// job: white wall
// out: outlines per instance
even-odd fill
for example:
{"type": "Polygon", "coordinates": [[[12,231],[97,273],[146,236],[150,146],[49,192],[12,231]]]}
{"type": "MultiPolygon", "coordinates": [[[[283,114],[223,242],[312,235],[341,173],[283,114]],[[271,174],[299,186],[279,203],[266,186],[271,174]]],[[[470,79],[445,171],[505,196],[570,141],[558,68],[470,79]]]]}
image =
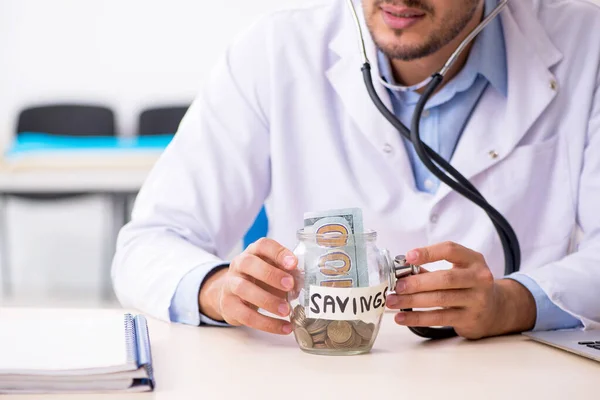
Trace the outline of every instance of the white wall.
{"type": "Polygon", "coordinates": [[[260,15],[269,10],[300,2],[296,0],[211,1],[201,0],[0,0],[0,132],[12,131],[15,112],[20,107],[29,103],[50,100],[95,100],[114,106],[119,113],[120,127],[126,132],[132,131],[134,114],[142,105],[175,101],[187,102],[191,100],[216,59],[235,34],[249,25],[260,15]]]}
{"type": "MultiPolygon", "coordinates": [[[[0,145],[5,145],[12,134],[18,109],[26,105],[49,101],[70,101],[99,102],[113,107],[117,113],[119,129],[129,135],[135,127],[135,116],[143,106],[191,101],[201,86],[207,73],[233,37],[248,26],[260,15],[270,10],[304,2],[300,0],[241,0],[219,1],[193,0],[0,0],[0,145]]],[[[98,282],[102,267],[102,248],[108,214],[108,206],[98,198],[52,205],[39,205],[13,200],[9,205],[9,242],[19,297],[35,304],[49,296],[80,294],[95,296],[98,292],[98,282]]]]}

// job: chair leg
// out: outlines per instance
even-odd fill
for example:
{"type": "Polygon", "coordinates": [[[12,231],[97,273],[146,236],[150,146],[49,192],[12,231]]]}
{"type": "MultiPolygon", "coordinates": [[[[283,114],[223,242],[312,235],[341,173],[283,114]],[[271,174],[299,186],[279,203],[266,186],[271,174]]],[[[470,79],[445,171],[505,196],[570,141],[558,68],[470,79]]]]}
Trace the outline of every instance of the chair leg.
{"type": "Polygon", "coordinates": [[[114,299],[114,292],[112,286],[111,271],[112,263],[116,250],[116,245],[119,233],[124,223],[127,219],[127,212],[126,195],[118,193],[114,193],[109,195],[111,210],[109,233],[109,237],[107,243],[105,257],[105,269],[102,275],[102,298],[106,301],[110,301],[114,299]]]}
{"type": "Polygon", "coordinates": [[[9,263],[10,257],[7,242],[8,244],[8,234],[7,213],[8,199],[6,195],[2,194],[0,196],[0,258],[1,268],[2,290],[2,296],[4,299],[8,299],[12,297],[13,293],[11,268],[9,263]]]}
{"type": "Polygon", "coordinates": [[[123,194],[123,195],[124,214],[122,216],[126,226],[131,220],[132,216],[132,211],[133,204],[131,200],[132,196],[131,194],[123,194]]]}

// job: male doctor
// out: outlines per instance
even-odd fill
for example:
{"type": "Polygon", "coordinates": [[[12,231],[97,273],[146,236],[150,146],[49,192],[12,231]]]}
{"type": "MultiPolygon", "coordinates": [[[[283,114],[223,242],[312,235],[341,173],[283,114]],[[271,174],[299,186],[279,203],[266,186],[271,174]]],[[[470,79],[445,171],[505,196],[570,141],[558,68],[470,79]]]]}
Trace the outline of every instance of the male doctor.
{"type": "MultiPolygon", "coordinates": [[[[453,326],[460,336],[472,339],[531,330],[600,327],[600,33],[600,8],[588,0],[514,0],[480,35],[428,103],[421,126],[423,140],[468,178],[509,221],[519,237],[522,253],[521,271],[505,277],[502,247],[489,219],[480,209],[439,182],[421,163],[412,147],[377,111],[365,91],[360,70],[362,63],[352,19],[343,0],[324,0],[322,4],[278,12],[262,19],[230,46],[181,124],[177,136],[159,160],[139,194],[131,222],[121,232],[113,268],[114,287],[123,306],[138,308],[160,319],[191,325],[242,325],[276,334],[290,334],[290,323],[258,313],[260,308],[284,317],[291,313],[284,296],[294,284],[291,272],[298,264],[292,252],[304,212],[353,207],[362,208],[366,227],[379,232],[378,246],[397,254],[408,254],[408,261],[431,271],[401,280],[386,304],[397,311],[395,323],[405,326],[453,326]],[[260,240],[231,261],[224,259],[250,226],[265,202],[270,220],[270,239],[260,240]],[[399,312],[410,307],[421,311],[399,312]],[[579,228],[579,241],[572,240],[579,228]]],[[[364,30],[370,32],[367,45],[377,89],[391,111],[408,125],[420,93],[390,89],[381,84],[408,86],[417,84],[439,70],[459,44],[498,3],[491,0],[356,0],[364,30]]]]}

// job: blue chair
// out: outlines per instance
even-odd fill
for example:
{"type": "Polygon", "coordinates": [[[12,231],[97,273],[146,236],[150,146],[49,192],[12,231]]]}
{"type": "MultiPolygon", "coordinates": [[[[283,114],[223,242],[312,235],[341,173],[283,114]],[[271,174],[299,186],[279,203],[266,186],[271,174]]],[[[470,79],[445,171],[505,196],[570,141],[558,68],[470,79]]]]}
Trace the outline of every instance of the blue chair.
{"type": "Polygon", "coordinates": [[[244,250],[251,244],[255,242],[261,238],[266,237],[268,233],[268,220],[265,208],[263,207],[260,212],[254,223],[250,229],[247,233],[244,238],[243,244],[244,250]]]}

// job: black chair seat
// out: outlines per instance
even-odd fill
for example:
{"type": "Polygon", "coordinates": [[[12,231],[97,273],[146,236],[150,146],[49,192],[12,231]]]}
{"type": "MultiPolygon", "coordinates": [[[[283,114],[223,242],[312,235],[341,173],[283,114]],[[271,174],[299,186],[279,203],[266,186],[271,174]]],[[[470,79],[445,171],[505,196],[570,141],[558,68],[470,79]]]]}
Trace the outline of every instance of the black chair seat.
{"type": "Polygon", "coordinates": [[[138,130],[138,135],[143,136],[147,136],[165,134],[175,134],[181,121],[185,115],[188,109],[188,106],[175,106],[171,107],[154,108],[145,110],[140,114],[138,130]]]}

